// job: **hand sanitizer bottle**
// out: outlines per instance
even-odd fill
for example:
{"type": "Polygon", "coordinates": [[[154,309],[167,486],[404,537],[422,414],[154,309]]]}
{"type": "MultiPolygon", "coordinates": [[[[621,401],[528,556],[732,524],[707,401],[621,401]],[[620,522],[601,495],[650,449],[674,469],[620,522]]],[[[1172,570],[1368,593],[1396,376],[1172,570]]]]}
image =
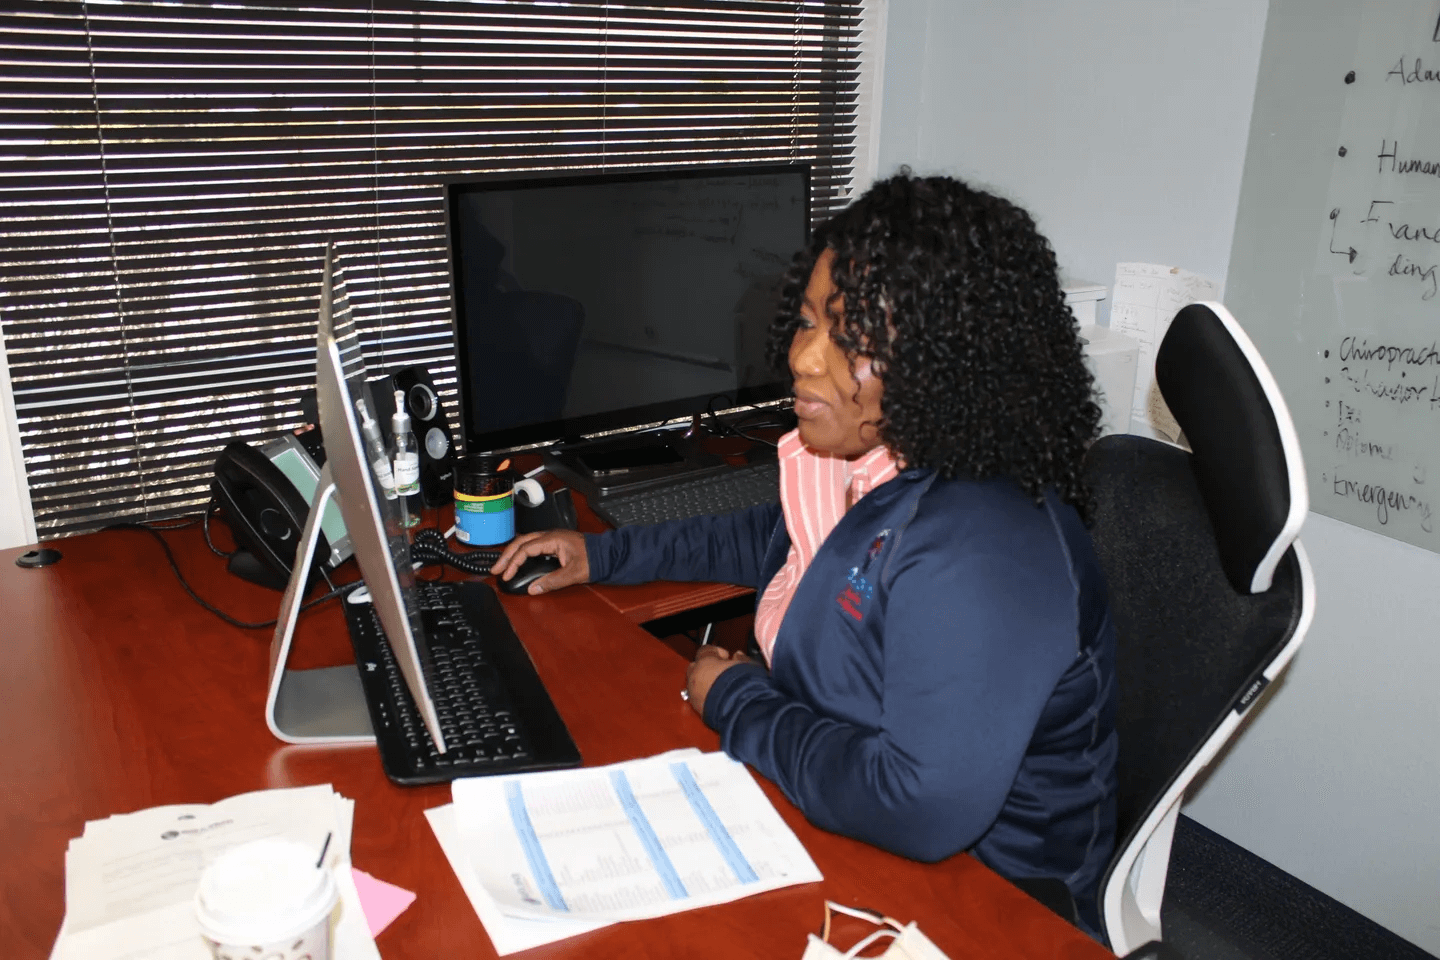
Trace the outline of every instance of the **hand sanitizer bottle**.
{"type": "Polygon", "coordinates": [[[395,401],[395,413],[392,419],[393,442],[391,452],[395,492],[405,506],[402,519],[404,526],[409,527],[419,524],[422,508],[419,481],[420,466],[418,445],[405,404],[404,393],[397,390],[394,395],[395,401]]]}
{"type": "Polygon", "coordinates": [[[355,400],[355,405],[361,421],[361,430],[365,444],[367,458],[384,497],[389,500],[397,499],[390,458],[387,453],[378,423],[371,417],[364,399],[360,398],[355,400]]]}

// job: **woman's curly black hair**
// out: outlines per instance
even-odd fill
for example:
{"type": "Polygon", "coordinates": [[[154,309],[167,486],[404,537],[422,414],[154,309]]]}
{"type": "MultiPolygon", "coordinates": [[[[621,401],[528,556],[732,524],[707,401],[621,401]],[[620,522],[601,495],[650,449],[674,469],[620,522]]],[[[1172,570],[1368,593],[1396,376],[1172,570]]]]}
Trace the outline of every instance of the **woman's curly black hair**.
{"type": "Polygon", "coordinates": [[[769,355],[779,370],[788,370],[788,349],[801,322],[800,307],[810,274],[825,248],[834,250],[833,280],[843,300],[843,319],[833,327],[833,339],[852,357],[869,356],[884,385],[878,433],[886,447],[908,467],[934,468],[943,478],[1008,476],[1038,501],[1049,485],[1085,515],[1089,499],[1082,477],[1082,458],[1098,431],[1100,416],[1074,319],[1060,286],[1055,255],[1027,212],[1012,203],[948,177],[915,177],[907,171],[879,183],[816,230],[810,245],[796,256],[787,276],[779,312],[770,332],[769,355]]]}

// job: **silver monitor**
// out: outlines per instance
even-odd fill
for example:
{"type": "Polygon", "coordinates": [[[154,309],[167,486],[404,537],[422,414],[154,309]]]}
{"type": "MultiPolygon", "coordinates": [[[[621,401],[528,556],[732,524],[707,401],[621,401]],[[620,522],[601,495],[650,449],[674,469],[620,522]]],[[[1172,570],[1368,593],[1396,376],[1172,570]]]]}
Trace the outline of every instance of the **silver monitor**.
{"type": "Polygon", "coordinates": [[[438,750],[447,749],[425,680],[428,649],[413,599],[414,576],[399,502],[377,496],[378,484],[369,465],[359,427],[357,404],[370,402],[365,385],[365,369],[345,287],[332,244],[326,252],[319,308],[317,344],[317,394],[320,424],[327,453],[282,609],[271,650],[267,724],[279,739],[294,743],[337,743],[370,742],[375,740],[356,665],[295,671],[285,668],[318,534],[329,498],[336,496],[368,593],[410,692],[438,750]]]}

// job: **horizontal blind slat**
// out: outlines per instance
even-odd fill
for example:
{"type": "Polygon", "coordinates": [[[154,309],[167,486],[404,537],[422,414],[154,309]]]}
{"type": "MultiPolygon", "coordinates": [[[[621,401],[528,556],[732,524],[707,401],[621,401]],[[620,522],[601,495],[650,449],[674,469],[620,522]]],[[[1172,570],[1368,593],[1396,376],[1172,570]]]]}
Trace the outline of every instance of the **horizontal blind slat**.
{"type": "Polygon", "coordinates": [[[319,266],[326,241],[338,243],[367,366],[423,365],[430,371],[452,420],[457,410],[442,182],[478,174],[804,160],[812,163],[812,214],[822,218],[848,189],[857,118],[859,3],[780,0],[545,4],[495,0],[395,0],[370,3],[76,3],[71,0],[12,0],[0,16],[0,303],[37,526],[45,537],[86,529],[115,516],[158,517],[192,511],[207,499],[214,456],[232,438],[263,439],[300,425],[302,397],[314,381],[313,341],[319,266]]]}

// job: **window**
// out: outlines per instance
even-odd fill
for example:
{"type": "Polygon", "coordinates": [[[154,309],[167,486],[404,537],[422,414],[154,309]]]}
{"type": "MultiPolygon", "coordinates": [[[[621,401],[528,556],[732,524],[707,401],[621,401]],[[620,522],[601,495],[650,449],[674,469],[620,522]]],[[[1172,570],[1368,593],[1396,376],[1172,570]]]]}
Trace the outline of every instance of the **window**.
{"type": "Polygon", "coordinates": [[[0,16],[6,68],[0,79],[0,310],[37,530],[43,538],[88,529],[116,516],[155,519],[194,511],[207,501],[214,456],[231,438],[261,440],[301,424],[301,398],[313,385],[317,282],[325,241],[339,248],[368,363],[377,369],[421,365],[431,371],[455,420],[453,355],[441,186],[445,178],[477,172],[806,159],[812,162],[817,217],[838,206],[852,179],[860,79],[861,1],[682,0],[648,3],[399,0],[145,3],[14,0],[0,16]]]}

